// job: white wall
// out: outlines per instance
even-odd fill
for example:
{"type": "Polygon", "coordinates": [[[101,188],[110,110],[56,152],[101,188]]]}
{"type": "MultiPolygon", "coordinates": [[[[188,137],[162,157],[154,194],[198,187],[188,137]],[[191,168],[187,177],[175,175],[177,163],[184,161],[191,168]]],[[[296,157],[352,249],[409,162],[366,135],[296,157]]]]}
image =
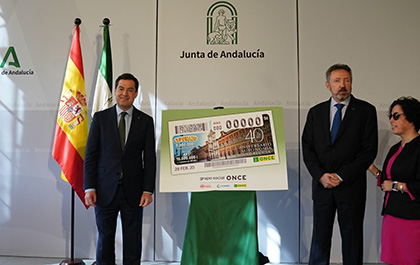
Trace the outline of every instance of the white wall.
{"type": "MultiPolygon", "coordinates": [[[[3,60],[7,49],[11,46],[15,48],[22,70],[31,70],[35,73],[30,76],[12,76],[0,75],[0,86],[2,90],[0,97],[0,121],[2,127],[0,141],[0,255],[69,257],[70,219],[70,185],[60,180],[60,168],[51,155],[57,114],[57,108],[60,95],[73,32],[74,20],[77,16],[82,19],[80,40],[82,49],[86,89],[88,101],[92,102],[102,45],[102,19],[109,16],[111,22],[110,32],[113,57],[114,77],[123,72],[134,72],[141,81],[141,101],[136,102],[145,112],[154,115],[155,84],[156,30],[156,1],[125,1],[117,3],[113,1],[56,1],[52,0],[36,1],[0,0],[0,55],[3,60]]],[[[77,198],[76,211],[75,252],[78,257],[94,257],[96,241],[96,227],[93,209],[85,210],[77,198]]],[[[154,207],[149,207],[145,212],[145,242],[153,242],[154,230],[154,207]]],[[[154,259],[153,244],[148,244],[144,251],[144,259],[154,259]]],[[[6,65],[0,72],[17,69],[6,65]]]]}
{"type": "MultiPolygon", "coordinates": [[[[299,20],[300,90],[301,102],[309,102],[311,106],[328,98],[329,92],[325,87],[325,71],[331,65],[338,62],[348,63],[353,69],[353,94],[374,104],[377,108],[379,124],[379,150],[376,163],[381,166],[390,146],[396,142],[397,138],[392,135],[386,115],[389,106],[397,97],[410,95],[420,99],[418,84],[420,80],[420,74],[419,55],[417,46],[420,40],[420,18],[416,15],[420,10],[420,3],[416,1],[330,1],[326,0],[316,1],[305,0],[299,2],[299,20]]],[[[368,173],[368,194],[365,218],[364,251],[364,262],[379,262],[381,218],[380,213],[382,205],[382,193],[377,189],[374,177],[368,173]]],[[[310,177],[302,161],[301,163],[301,192],[302,196],[301,227],[302,238],[301,245],[301,253],[302,261],[307,261],[310,244],[312,219],[312,209],[310,177]]],[[[341,262],[341,245],[338,227],[336,226],[333,243],[332,262],[341,262]]],[[[302,130],[309,106],[304,105],[301,109],[301,128],[302,130]]]]}
{"type": "MultiPolygon", "coordinates": [[[[274,262],[307,262],[312,228],[312,206],[310,177],[301,159],[300,135],[309,107],[328,98],[330,93],[325,89],[324,71],[333,63],[344,62],[353,67],[354,81],[353,91],[355,96],[370,101],[378,109],[380,144],[377,162],[380,166],[388,149],[397,139],[390,132],[385,114],[390,103],[399,96],[410,95],[420,98],[418,86],[420,73],[418,46],[420,38],[420,3],[416,1],[378,0],[363,1],[302,0],[228,1],[236,8],[238,16],[238,44],[226,46],[206,45],[206,14],[211,5],[218,1],[166,0],[85,1],[81,0],[58,1],[52,0],[0,0],[0,61],[4,58],[7,48],[14,46],[22,70],[32,70],[35,74],[27,76],[0,76],[0,255],[69,257],[70,219],[70,186],[60,179],[60,168],[51,156],[58,102],[70,47],[74,18],[81,17],[81,39],[88,103],[92,101],[102,43],[102,19],[107,16],[111,21],[110,33],[113,58],[114,78],[122,72],[133,72],[141,80],[141,95],[135,104],[155,118],[157,139],[160,139],[160,114],[162,109],[184,109],[211,108],[222,105],[226,107],[282,106],[284,110],[289,191],[258,192],[259,236],[260,249],[274,262]],[[264,52],[264,59],[180,59],[182,51],[203,51],[258,50],[264,52]]],[[[154,204],[145,211],[144,226],[144,260],[180,261],[189,203],[188,193],[156,193],[154,204]]],[[[365,223],[365,263],[379,261],[382,194],[375,187],[374,178],[368,174],[368,198],[365,223]]],[[[76,257],[93,259],[95,251],[96,229],[93,208],[86,211],[76,197],[76,257]]],[[[341,262],[339,231],[335,228],[332,262],[341,262]]],[[[6,64],[0,71],[17,69],[6,64]]],[[[121,257],[119,240],[117,257],[121,257]]]]}
{"type": "MultiPolygon", "coordinates": [[[[298,163],[297,106],[297,65],[296,56],[297,52],[296,13],[294,1],[265,1],[263,5],[258,1],[241,1],[231,2],[238,12],[238,45],[206,45],[206,16],[210,6],[217,1],[183,1],[159,1],[158,38],[158,117],[163,109],[198,109],[222,106],[226,108],[285,105],[285,123],[287,123],[287,156],[290,191],[258,192],[260,249],[265,253],[270,252],[271,261],[295,262],[298,258],[298,199],[294,193],[298,188],[298,180],[297,167],[298,163]],[[264,52],[264,58],[241,59],[225,58],[194,58],[184,59],[180,58],[183,52],[202,52],[206,55],[211,51],[220,53],[235,50],[257,51],[264,52]]],[[[156,219],[157,227],[156,234],[158,239],[174,238],[175,243],[168,248],[156,247],[156,259],[161,260],[180,260],[188,205],[188,195],[181,194],[158,194],[156,201],[157,214],[156,219]]]]}

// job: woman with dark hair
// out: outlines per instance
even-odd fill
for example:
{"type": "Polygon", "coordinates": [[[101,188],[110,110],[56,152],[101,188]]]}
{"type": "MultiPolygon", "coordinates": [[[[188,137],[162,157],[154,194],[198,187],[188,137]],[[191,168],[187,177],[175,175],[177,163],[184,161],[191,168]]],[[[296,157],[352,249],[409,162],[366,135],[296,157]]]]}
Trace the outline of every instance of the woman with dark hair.
{"type": "Polygon", "coordinates": [[[420,103],[417,99],[410,97],[401,97],[393,102],[389,109],[389,119],[393,133],[401,138],[401,141],[391,147],[385,159],[382,172],[372,164],[369,171],[378,177],[378,185],[384,193],[384,200],[382,212],[383,218],[382,226],[381,249],[381,261],[390,264],[409,264],[416,265],[420,264],[420,138],[418,133],[420,126],[420,103]]]}

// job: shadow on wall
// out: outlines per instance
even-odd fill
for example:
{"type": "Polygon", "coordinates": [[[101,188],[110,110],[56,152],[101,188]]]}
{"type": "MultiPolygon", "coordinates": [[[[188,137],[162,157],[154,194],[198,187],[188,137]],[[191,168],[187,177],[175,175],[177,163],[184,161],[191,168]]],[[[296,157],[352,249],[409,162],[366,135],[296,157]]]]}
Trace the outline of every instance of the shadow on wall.
{"type": "Polygon", "coordinates": [[[271,262],[295,262],[299,259],[298,255],[299,243],[299,202],[298,193],[299,187],[297,170],[291,167],[291,165],[297,165],[297,154],[298,150],[287,149],[286,155],[287,157],[287,163],[288,181],[289,189],[282,191],[261,191],[257,192],[258,211],[259,247],[260,251],[269,258],[271,262]]]}

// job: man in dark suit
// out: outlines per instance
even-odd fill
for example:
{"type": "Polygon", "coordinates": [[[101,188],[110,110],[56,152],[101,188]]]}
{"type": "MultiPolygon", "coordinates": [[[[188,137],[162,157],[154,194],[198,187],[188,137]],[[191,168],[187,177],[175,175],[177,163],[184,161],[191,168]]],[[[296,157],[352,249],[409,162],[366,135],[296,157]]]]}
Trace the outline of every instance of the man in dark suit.
{"type": "Polygon", "coordinates": [[[122,74],[116,79],[114,93],[117,104],[103,111],[95,113],[90,129],[86,149],[84,168],[84,178],[85,200],[86,204],[94,206],[98,231],[98,239],[96,255],[97,265],[115,265],[115,236],[118,212],[120,213],[123,233],[123,265],[140,264],[141,257],[142,227],[143,208],[151,203],[155,186],[156,164],[154,126],[152,118],[134,107],[133,103],[138,94],[139,82],[132,74],[122,74]]]}
{"type": "Polygon", "coordinates": [[[342,64],[335,64],[326,71],[326,86],[332,95],[330,99],[315,106],[310,109],[307,118],[302,137],[303,159],[312,177],[313,218],[313,233],[309,261],[309,265],[329,264],[332,234],[335,215],[337,214],[342,242],[343,265],[363,264],[363,225],[366,197],[366,171],[376,157],[378,140],[377,129],[377,117],[375,107],[365,101],[360,100],[352,96],[352,73],[349,66],[342,64]]]}

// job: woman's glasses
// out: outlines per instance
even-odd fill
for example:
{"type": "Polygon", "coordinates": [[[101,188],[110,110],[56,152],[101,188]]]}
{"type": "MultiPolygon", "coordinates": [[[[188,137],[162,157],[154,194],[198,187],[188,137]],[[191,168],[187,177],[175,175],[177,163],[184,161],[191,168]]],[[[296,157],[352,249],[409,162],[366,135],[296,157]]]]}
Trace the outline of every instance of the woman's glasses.
{"type": "Polygon", "coordinates": [[[389,121],[392,117],[396,122],[398,120],[401,115],[405,115],[406,114],[401,114],[397,112],[396,112],[392,114],[390,114],[388,115],[389,121]]]}

